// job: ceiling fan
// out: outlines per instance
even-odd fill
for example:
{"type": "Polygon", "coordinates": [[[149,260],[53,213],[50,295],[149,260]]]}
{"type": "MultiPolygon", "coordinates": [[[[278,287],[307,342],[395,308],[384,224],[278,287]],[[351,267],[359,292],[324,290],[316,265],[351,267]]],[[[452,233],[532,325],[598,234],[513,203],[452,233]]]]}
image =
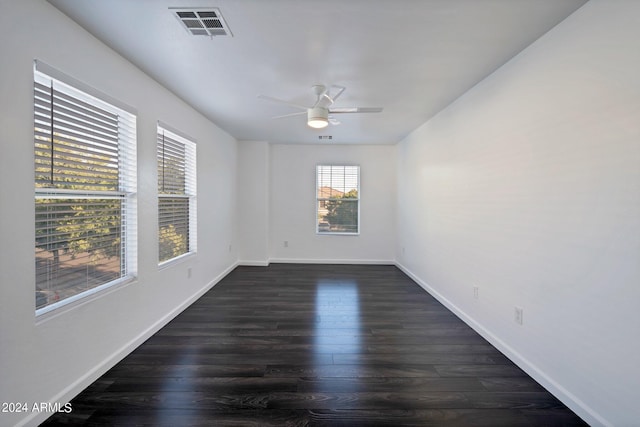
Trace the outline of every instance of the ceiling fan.
{"type": "Polygon", "coordinates": [[[334,85],[327,87],[324,85],[315,85],[311,87],[316,97],[316,102],[311,106],[306,106],[294,103],[264,95],[258,95],[258,98],[264,99],[293,107],[304,111],[273,117],[275,119],[307,114],[307,125],[313,128],[320,129],[326,127],[330,123],[334,125],[341,123],[333,117],[334,114],[355,113],[375,113],[382,112],[383,108],[377,107],[332,107],[337,98],[343,93],[346,88],[342,86],[334,85]]]}

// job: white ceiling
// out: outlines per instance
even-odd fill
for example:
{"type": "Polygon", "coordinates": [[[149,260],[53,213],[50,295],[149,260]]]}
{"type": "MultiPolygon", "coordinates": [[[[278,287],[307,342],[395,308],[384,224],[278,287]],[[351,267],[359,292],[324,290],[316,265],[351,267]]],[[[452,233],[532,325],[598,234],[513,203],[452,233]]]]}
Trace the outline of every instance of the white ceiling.
{"type": "Polygon", "coordinates": [[[396,143],[584,4],[584,0],[209,0],[48,0],[56,7],[239,140],[264,140],[272,142],[319,143],[318,135],[333,135],[332,143],[396,143]],[[342,123],[322,130],[307,128],[305,115],[276,119],[271,117],[299,111],[293,108],[257,98],[259,93],[308,106],[316,100],[310,86],[318,83],[343,85],[347,88],[334,106],[384,107],[382,114],[344,114],[337,117],[342,123]],[[217,7],[234,35],[213,37],[189,35],[169,7],[217,7]]]}

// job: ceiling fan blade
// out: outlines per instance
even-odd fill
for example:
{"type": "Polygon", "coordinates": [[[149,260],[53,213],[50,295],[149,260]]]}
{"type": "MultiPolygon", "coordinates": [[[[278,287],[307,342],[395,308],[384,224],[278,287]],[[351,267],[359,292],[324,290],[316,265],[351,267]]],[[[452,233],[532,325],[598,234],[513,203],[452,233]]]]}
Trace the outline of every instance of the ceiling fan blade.
{"type": "Polygon", "coordinates": [[[327,94],[329,89],[323,85],[316,85],[312,87],[317,97],[316,101],[313,106],[312,108],[317,108],[315,107],[321,106],[325,107],[327,106],[325,102],[322,102],[326,99],[330,101],[331,103],[331,98],[329,98],[327,94]]]}
{"type": "Polygon", "coordinates": [[[290,106],[296,108],[301,109],[307,111],[308,107],[298,104],[290,102],[276,98],[260,94],[256,97],[263,99],[274,102],[290,106]]]}
{"type": "Polygon", "coordinates": [[[331,125],[340,125],[341,123],[340,121],[329,115],[328,120],[331,125]]]}
{"type": "Polygon", "coordinates": [[[383,111],[383,108],[379,107],[340,107],[338,108],[330,108],[328,112],[332,114],[351,113],[378,113],[383,111]]]}
{"type": "Polygon", "coordinates": [[[332,85],[331,88],[336,88],[337,92],[334,94],[329,94],[330,91],[325,92],[324,96],[333,104],[338,97],[343,93],[346,88],[342,86],[336,85],[332,85]]]}
{"type": "Polygon", "coordinates": [[[272,117],[272,119],[277,119],[289,117],[308,114],[307,113],[306,111],[302,112],[297,112],[283,115],[272,117]]]}

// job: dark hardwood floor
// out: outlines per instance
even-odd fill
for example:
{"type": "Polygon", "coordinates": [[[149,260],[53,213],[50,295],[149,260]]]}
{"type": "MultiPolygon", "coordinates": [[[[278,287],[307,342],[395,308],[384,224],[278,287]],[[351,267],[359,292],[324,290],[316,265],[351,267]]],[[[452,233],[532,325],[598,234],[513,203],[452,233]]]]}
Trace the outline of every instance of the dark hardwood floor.
{"type": "Polygon", "coordinates": [[[74,399],[72,414],[57,413],[42,425],[141,426],[501,426],[586,426],[575,414],[394,266],[272,264],[268,267],[240,267],[74,399]]]}

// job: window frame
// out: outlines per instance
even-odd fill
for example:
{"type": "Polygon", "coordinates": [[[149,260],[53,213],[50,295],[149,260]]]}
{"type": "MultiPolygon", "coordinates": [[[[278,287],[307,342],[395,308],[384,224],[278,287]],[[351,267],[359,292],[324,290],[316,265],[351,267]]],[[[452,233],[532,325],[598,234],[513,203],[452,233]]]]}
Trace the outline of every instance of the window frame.
{"type": "MultiPolygon", "coordinates": [[[[137,275],[137,171],[136,110],[61,72],[37,59],[34,63],[34,194],[35,260],[36,264],[35,297],[35,313],[37,318],[65,307],[72,307],[76,302],[133,281],[137,275]],[[79,212],[85,212],[85,208],[107,200],[119,200],[116,234],[111,231],[86,239],[95,242],[106,236],[117,245],[119,269],[118,278],[97,280],[91,273],[87,273],[87,284],[96,279],[89,289],[80,289],[58,300],[39,306],[38,301],[44,291],[41,284],[56,295],[62,289],[48,275],[41,283],[37,276],[43,273],[38,267],[37,251],[42,249],[42,242],[38,242],[38,230],[46,230],[43,236],[47,240],[60,233],[60,225],[53,225],[59,218],[67,221],[75,216],[55,216],[43,225],[42,208],[49,200],[52,206],[67,206],[79,212]],[[117,116],[117,142],[115,146],[117,167],[116,188],[96,189],[104,184],[91,185],[81,181],[83,175],[77,171],[89,170],[99,175],[95,168],[98,146],[80,136],[70,136],[63,122],[55,115],[63,105],[54,103],[57,98],[62,102],[66,98],[92,109],[100,109],[117,116]],[[48,185],[43,185],[38,171],[42,169],[42,145],[50,145],[51,180],[48,185]],[[69,163],[79,165],[75,171],[63,172],[69,163]],[[53,173],[56,163],[62,172],[55,172],[63,179],[55,179],[53,173]],[[51,136],[47,138],[42,136],[42,129],[48,129],[51,136]],[[73,147],[73,154],[62,154],[67,147],[73,147]],[[49,89],[49,98],[44,96],[49,89]],[[83,189],[74,188],[74,183],[83,189]]],[[[72,123],[75,119],[86,120],[90,125],[95,122],[79,110],[65,113],[72,123]]],[[[61,249],[73,253],[72,232],[67,231],[61,249]]],[[[70,268],[66,262],[59,259],[56,252],[53,256],[53,268],[70,268]]],[[[76,224],[67,222],[67,227],[76,226],[81,230],[83,220],[81,214],[76,224]]],[[[112,207],[107,210],[97,208],[106,218],[114,212],[112,207]]],[[[83,124],[79,124],[74,133],[87,131],[83,124]]],[[[83,261],[89,271],[92,260],[83,261]]],[[[109,167],[99,164],[98,169],[113,168],[113,164],[109,167]]],[[[80,254],[90,254],[91,250],[86,250],[80,254]]],[[[102,259],[112,257],[104,254],[102,259]]]]}
{"type": "MultiPolygon", "coordinates": [[[[322,163],[324,164],[317,164],[315,170],[316,177],[315,192],[315,229],[316,235],[329,235],[352,236],[359,236],[361,233],[361,171],[360,165],[353,164],[322,163]],[[352,201],[356,203],[357,214],[356,217],[356,231],[339,231],[333,230],[325,231],[321,231],[320,226],[320,204],[324,201],[331,201],[340,200],[340,198],[324,197],[319,197],[320,189],[320,168],[343,168],[343,180],[346,173],[346,168],[356,168],[356,184],[357,198],[349,198],[348,201],[352,201]]],[[[343,189],[346,190],[346,183],[343,189]]]]}
{"type": "Polygon", "coordinates": [[[157,125],[156,146],[156,153],[158,177],[157,199],[158,205],[157,213],[158,217],[157,237],[158,251],[158,264],[160,268],[186,257],[197,254],[197,141],[163,122],[158,121],[157,125]],[[186,251],[162,260],[162,232],[161,228],[164,222],[161,216],[161,203],[162,199],[183,199],[188,200],[186,222],[186,251]],[[160,164],[162,135],[170,139],[173,144],[181,144],[184,149],[184,177],[184,187],[182,193],[164,192],[162,186],[164,166],[160,164]]]}

